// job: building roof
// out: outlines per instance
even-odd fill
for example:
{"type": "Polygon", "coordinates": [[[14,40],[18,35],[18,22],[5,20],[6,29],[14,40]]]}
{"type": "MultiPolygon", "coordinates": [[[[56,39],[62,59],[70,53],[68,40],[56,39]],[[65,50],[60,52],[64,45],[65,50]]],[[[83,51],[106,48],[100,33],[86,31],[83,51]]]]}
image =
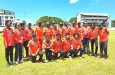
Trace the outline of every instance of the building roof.
{"type": "Polygon", "coordinates": [[[102,13],[78,13],[79,16],[81,14],[86,15],[90,15],[101,16],[110,16],[108,14],[102,13]]]}
{"type": "Polygon", "coordinates": [[[2,9],[0,9],[0,14],[4,14],[11,15],[15,15],[15,13],[11,11],[2,9]]]}

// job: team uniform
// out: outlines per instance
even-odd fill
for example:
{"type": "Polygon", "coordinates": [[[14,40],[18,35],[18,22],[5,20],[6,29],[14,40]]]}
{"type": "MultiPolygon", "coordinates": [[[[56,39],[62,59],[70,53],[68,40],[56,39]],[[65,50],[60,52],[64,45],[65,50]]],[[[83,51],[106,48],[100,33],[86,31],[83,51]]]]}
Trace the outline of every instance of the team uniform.
{"type": "Polygon", "coordinates": [[[5,57],[8,65],[9,64],[11,63],[9,62],[13,63],[13,54],[14,40],[14,36],[13,29],[10,28],[10,29],[5,28],[3,31],[3,36],[5,49],[5,57]],[[9,59],[10,56],[10,61],[9,59]]]}
{"type": "Polygon", "coordinates": [[[27,28],[29,29],[26,29],[27,35],[27,40],[30,41],[32,39],[32,35],[34,32],[35,31],[31,28],[27,28]]]}
{"type": "Polygon", "coordinates": [[[40,50],[42,53],[42,48],[44,37],[43,27],[41,27],[37,26],[35,33],[40,44],[40,50]]]}
{"type": "Polygon", "coordinates": [[[62,44],[61,40],[57,40],[53,41],[53,53],[54,59],[58,59],[58,54],[61,50],[62,46],[62,44]]]}
{"type": "Polygon", "coordinates": [[[37,55],[41,56],[39,57],[39,61],[42,61],[43,54],[40,50],[39,52],[40,48],[40,44],[39,41],[36,41],[30,40],[28,44],[29,49],[29,53],[31,58],[32,63],[35,63],[36,61],[36,59],[37,55]]]}
{"type": "Polygon", "coordinates": [[[62,30],[59,28],[55,28],[57,29],[52,30],[52,36],[54,40],[56,38],[56,34],[62,34],[62,30]]]}
{"type": "Polygon", "coordinates": [[[95,29],[92,29],[92,32],[91,32],[91,52],[93,56],[95,54],[97,55],[97,51],[98,51],[98,35],[100,34],[98,33],[98,29],[96,28],[95,29]],[[95,51],[94,51],[94,44],[95,44],[95,51]],[[95,52],[95,53],[94,53],[95,52]]]}
{"type": "Polygon", "coordinates": [[[59,57],[63,58],[67,58],[68,57],[68,53],[71,52],[71,46],[72,42],[69,38],[69,40],[66,40],[66,39],[62,41],[62,49],[61,56],[59,57]]]}
{"type": "Polygon", "coordinates": [[[75,27],[71,26],[70,29],[70,34],[72,38],[73,36],[77,31],[76,26],[75,27]]]}
{"type": "Polygon", "coordinates": [[[72,55],[73,57],[77,57],[78,56],[78,52],[80,52],[80,57],[82,57],[83,51],[82,42],[80,38],[75,39],[77,38],[72,38],[72,44],[73,50],[72,55]]]}
{"type": "Polygon", "coordinates": [[[15,62],[17,62],[19,60],[20,63],[22,60],[22,49],[23,39],[21,31],[17,29],[14,29],[14,34],[15,46],[15,62]]]}
{"type": "Polygon", "coordinates": [[[52,30],[49,29],[51,28],[46,28],[44,29],[45,31],[45,37],[47,37],[51,39],[52,39],[52,30]]]}
{"type": "Polygon", "coordinates": [[[91,34],[91,28],[89,27],[84,27],[84,31],[83,44],[83,48],[85,53],[90,54],[90,50],[89,45],[91,34]]]}
{"type": "Polygon", "coordinates": [[[108,56],[108,52],[107,54],[108,48],[108,39],[109,31],[105,28],[103,28],[99,36],[100,38],[100,55],[101,57],[106,56],[108,56]],[[103,54],[103,52],[104,52],[104,53],[103,54]]]}
{"type": "Polygon", "coordinates": [[[69,27],[63,26],[62,29],[62,38],[65,38],[65,34],[69,32],[70,31],[69,27]]]}
{"type": "Polygon", "coordinates": [[[26,51],[26,57],[30,56],[28,54],[28,49],[27,45],[28,45],[27,33],[25,29],[21,29],[20,32],[21,30],[22,40],[23,44],[22,44],[26,51]]]}
{"type": "Polygon", "coordinates": [[[49,42],[44,42],[44,46],[46,58],[47,61],[51,61],[52,59],[52,48],[53,44],[50,40],[49,42]]]}

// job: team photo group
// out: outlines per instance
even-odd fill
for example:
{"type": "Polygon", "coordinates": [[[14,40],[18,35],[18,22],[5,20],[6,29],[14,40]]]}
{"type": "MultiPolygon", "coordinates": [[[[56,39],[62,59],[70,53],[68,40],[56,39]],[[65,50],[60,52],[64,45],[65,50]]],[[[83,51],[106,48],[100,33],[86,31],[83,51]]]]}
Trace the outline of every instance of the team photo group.
{"type": "Polygon", "coordinates": [[[24,23],[20,23],[18,22],[14,24],[14,27],[12,27],[12,24],[10,20],[7,20],[5,24],[6,27],[4,29],[2,34],[3,38],[3,41],[5,49],[5,57],[7,64],[7,66],[20,64],[21,63],[26,62],[25,59],[27,59],[33,63],[40,63],[44,62],[44,63],[53,61],[58,59],[63,60],[67,58],[75,58],[77,57],[82,59],[84,58],[84,54],[86,54],[90,56],[95,56],[95,57],[99,56],[99,58],[108,58],[108,38],[109,32],[106,27],[102,27],[101,23],[97,25],[95,24],[82,23],[84,24],[82,26],[80,22],[77,22],[79,23],[74,22],[70,25],[69,25],[66,23],[55,24],[55,23],[50,24],[49,22],[46,22],[46,27],[43,27],[41,21],[39,21],[35,28],[33,28],[31,23],[28,23],[27,25],[24,23]]]}

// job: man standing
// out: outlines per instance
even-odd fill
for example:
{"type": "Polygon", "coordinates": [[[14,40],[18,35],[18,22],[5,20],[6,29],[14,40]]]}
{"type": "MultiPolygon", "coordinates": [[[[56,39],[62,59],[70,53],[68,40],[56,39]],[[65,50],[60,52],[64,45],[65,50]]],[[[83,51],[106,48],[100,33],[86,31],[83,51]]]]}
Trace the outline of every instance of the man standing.
{"type": "Polygon", "coordinates": [[[35,31],[36,36],[38,41],[39,41],[40,45],[40,51],[42,51],[42,48],[44,36],[43,27],[41,25],[41,20],[38,24],[38,25],[35,31]]]}
{"type": "Polygon", "coordinates": [[[34,62],[35,64],[37,55],[41,56],[39,58],[39,62],[42,62],[42,58],[43,54],[40,50],[39,52],[40,45],[38,40],[37,39],[35,34],[33,34],[32,39],[33,40],[30,40],[28,44],[30,57],[33,64],[34,62]]]}
{"type": "Polygon", "coordinates": [[[98,47],[98,30],[96,26],[96,29],[93,25],[91,33],[91,51],[92,55],[91,53],[92,56],[97,55],[98,47]],[[94,51],[94,43],[95,45],[95,54],[94,51]]]}
{"type": "Polygon", "coordinates": [[[53,53],[54,59],[58,59],[58,54],[61,50],[62,44],[61,38],[61,34],[56,34],[56,38],[53,42],[53,53]]]}
{"type": "Polygon", "coordinates": [[[14,36],[13,29],[9,27],[11,27],[11,21],[7,20],[5,23],[6,27],[3,31],[3,36],[5,49],[5,57],[7,62],[7,66],[9,66],[13,64],[13,52],[14,42],[14,38],[13,34],[14,36]],[[10,56],[10,61],[9,59],[10,56]]]}
{"type": "Polygon", "coordinates": [[[29,42],[32,38],[32,34],[33,36],[34,31],[31,27],[31,23],[29,23],[28,26],[27,30],[26,28],[27,35],[27,39],[29,42]]]}
{"type": "Polygon", "coordinates": [[[104,57],[107,58],[108,56],[108,52],[107,54],[108,48],[108,40],[109,30],[108,32],[107,28],[103,28],[102,31],[99,36],[100,36],[100,58],[104,57]],[[103,52],[104,52],[104,53],[103,54],[103,52]]]}
{"type": "Polygon", "coordinates": [[[15,26],[14,33],[15,47],[15,64],[22,63],[22,47],[23,39],[20,26],[20,23],[16,23],[15,26]]]}
{"type": "Polygon", "coordinates": [[[27,59],[29,55],[28,54],[28,47],[27,46],[28,42],[27,37],[27,33],[25,29],[25,25],[26,24],[22,23],[20,24],[21,28],[21,31],[20,29],[22,36],[23,40],[22,38],[23,46],[25,48],[26,52],[26,57],[27,59]]]}

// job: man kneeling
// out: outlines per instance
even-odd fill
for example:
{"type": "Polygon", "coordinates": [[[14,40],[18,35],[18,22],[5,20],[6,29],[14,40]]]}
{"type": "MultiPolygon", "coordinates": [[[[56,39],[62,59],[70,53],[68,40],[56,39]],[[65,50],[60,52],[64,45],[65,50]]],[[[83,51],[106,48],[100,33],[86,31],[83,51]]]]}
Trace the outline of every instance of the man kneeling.
{"type": "Polygon", "coordinates": [[[36,38],[36,35],[34,33],[33,36],[32,40],[30,40],[28,44],[30,57],[33,64],[34,62],[35,64],[37,55],[41,56],[39,58],[40,63],[42,61],[43,53],[39,50],[40,46],[39,42],[36,38]]]}

